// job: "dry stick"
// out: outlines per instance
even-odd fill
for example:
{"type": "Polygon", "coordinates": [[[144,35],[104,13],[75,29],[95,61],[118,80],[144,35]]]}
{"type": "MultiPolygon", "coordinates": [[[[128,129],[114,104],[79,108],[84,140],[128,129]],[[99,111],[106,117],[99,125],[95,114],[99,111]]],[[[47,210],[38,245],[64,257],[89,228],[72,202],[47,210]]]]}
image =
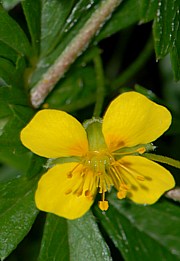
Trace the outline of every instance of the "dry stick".
{"type": "Polygon", "coordinates": [[[37,108],[44,102],[44,100],[60,79],[68,69],[69,67],[74,61],[82,52],[86,48],[90,41],[93,37],[100,29],[105,22],[110,16],[115,9],[121,2],[123,0],[105,0],[96,10],[87,21],[80,31],[79,31],[75,37],[64,50],[51,67],[47,71],[42,77],[42,78],[34,87],[31,91],[31,102],[34,107],[37,108]]]}

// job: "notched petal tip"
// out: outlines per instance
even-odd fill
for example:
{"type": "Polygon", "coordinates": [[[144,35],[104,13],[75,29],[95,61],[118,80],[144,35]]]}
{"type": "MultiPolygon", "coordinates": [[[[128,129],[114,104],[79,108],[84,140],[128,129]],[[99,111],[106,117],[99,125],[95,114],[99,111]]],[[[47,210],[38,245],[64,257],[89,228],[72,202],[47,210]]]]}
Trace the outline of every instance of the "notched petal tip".
{"type": "Polygon", "coordinates": [[[104,116],[102,127],[103,133],[107,144],[110,150],[113,151],[117,150],[123,147],[130,147],[135,146],[139,144],[146,144],[151,142],[155,140],[165,132],[169,127],[171,123],[171,115],[169,111],[163,106],[157,104],[149,99],[143,95],[133,91],[131,92],[127,92],[120,95],[110,104],[104,116]]]}

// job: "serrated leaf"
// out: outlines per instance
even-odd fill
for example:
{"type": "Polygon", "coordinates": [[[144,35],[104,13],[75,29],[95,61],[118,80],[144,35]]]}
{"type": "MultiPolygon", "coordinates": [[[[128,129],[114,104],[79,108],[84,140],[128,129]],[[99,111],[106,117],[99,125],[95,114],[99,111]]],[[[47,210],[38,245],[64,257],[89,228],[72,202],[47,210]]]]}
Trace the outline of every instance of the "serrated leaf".
{"type": "Polygon", "coordinates": [[[125,200],[123,201],[119,201],[113,192],[109,198],[110,206],[109,210],[103,214],[97,209],[97,212],[99,219],[107,233],[114,243],[116,247],[120,250],[125,260],[130,261],[145,260],[149,261],[154,260],[179,260],[180,256],[179,246],[180,242],[179,236],[180,230],[180,225],[179,221],[180,211],[178,207],[167,201],[161,201],[154,205],[148,206],[137,205],[125,200]]]}
{"type": "Polygon", "coordinates": [[[26,36],[20,27],[8,14],[0,5],[0,25],[1,23],[0,30],[0,42],[1,42],[7,45],[13,49],[22,56],[24,56],[24,55],[29,57],[31,53],[31,49],[30,45],[26,36]]]}
{"type": "Polygon", "coordinates": [[[17,178],[8,182],[4,183],[0,183],[0,199],[1,203],[0,208],[0,229],[1,233],[0,240],[0,258],[3,260],[16,248],[19,243],[26,235],[29,231],[38,213],[38,211],[35,206],[34,201],[34,193],[36,182],[33,180],[30,181],[24,178],[19,178],[17,175],[17,178]]]}
{"type": "Polygon", "coordinates": [[[45,226],[41,249],[38,261],[60,261],[58,260],[65,261],[82,261],[86,260],[97,261],[111,261],[109,250],[100,233],[94,218],[92,214],[89,212],[81,218],[73,221],[67,220],[51,214],[48,214],[45,226]]]}
{"type": "Polygon", "coordinates": [[[24,14],[25,15],[29,31],[30,32],[32,45],[36,54],[38,54],[39,50],[40,38],[40,21],[41,5],[41,1],[39,0],[23,0],[21,3],[21,4],[23,8],[24,14]]]}

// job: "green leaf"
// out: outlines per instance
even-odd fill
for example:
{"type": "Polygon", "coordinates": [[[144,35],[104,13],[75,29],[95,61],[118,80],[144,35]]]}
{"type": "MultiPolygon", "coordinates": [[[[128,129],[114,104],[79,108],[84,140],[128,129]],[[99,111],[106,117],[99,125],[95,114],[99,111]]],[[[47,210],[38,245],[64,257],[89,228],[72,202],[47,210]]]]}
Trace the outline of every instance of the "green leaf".
{"type": "Polygon", "coordinates": [[[180,80],[180,31],[178,28],[177,35],[177,36],[173,44],[172,49],[170,54],[171,56],[171,61],[172,67],[176,81],[180,80]]]}
{"type": "Polygon", "coordinates": [[[70,1],[63,0],[59,1],[55,0],[51,1],[47,0],[43,0],[42,2],[41,23],[41,56],[45,56],[53,50],[61,39],[62,33],[64,29],[64,25],[68,16],[70,13],[72,8],[76,1],[72,0],[68,0],[70,1]]]}
{"type": "Polygon", "coordinates": [[[139,1],[140,10],[141,22],[145,23],[150,21],[155,17],[157,9],[158,3],[158,1],[156,0],[139,0],[139,1]]]}
{"type": "Polygon", "coordinates": [[[41,15],[40,17],[41,9],[41,1],[39,0],[24,0],[21,2],[26,19],[29,30],[31,37],[32,46],[34,47],[34,51],[38,54],[39,50],[40,38],[40,23],[41,15]]]}
{"type": "Polygon", "coordinates": [[[180,244],[180,240],[179,236],[180,230],[179,218],[180,214],[180,209],[176,206],[169,202],[164,200],[150,206],[137,205],[131,202],[125,200],[121,201],[117,199],[115,193],[112,193],[109,198],[110,206],[109,210],[105,213],[101,213],[98,208],[97,214],[102,225],[116,246],[121,252],[126,261],[130,261],[145,260],[149,261],[154,260],[179,260],[180,256],[179,246],[180,244]]]}
{"type": "Polygon", "coordinates": [[[74,111],[82,108],[89,105],[95,101],[96,89],[96,76],[93,67],[91,66],[82,67],[78,66],[79,67],[73,68],[67,73],[66,78],[61,80],[58,84],[57,87],[48,98],[46,101],[46,103],[50,108],[54,108],[63,110],[68,111],[74,111]]]}
{"type": "Polygon", "coordinates": [[[180,2],[178,1],[171,0],[167,1],[168,0],[164,1],[159,1],[158,3],[158,7],[153,27],[154,35],[155,47],[156,55],[157,59],[163,58],[166,54],[170,52],[171,54],[171,59],[174,73],[176,80],[180,80],[180,65],[179,67],[180,53],[179,49],[180,43],[180,32],[179,28],[180,14],[180,2]]]}
{"type": "Polygon", "coordinates": [[[41,248],[39,256],[38,261],[52,261],[50,260],[57,261],[55,260],[68,261],[69,259],[69,254],[68,233],[68,226],[67,221],[63,218],[61,218],[52,214],[47,214],[46,220],[41,247],[41,248]]]}
{"type": "Polygon", "coordinates": [[[24,238],[31,228],[34,221],[38,213],[38,211],[35,206],[34,201],[35,180],[30,181],[24,178],[17,178],[6,183],[0,183],[0,229],[1,233],[0,240],[0,257],[2,261],[16,248],[20,241],[24,238]]]}
{"type": "Polygon", "coordinates": [[[8,10],[11,9],[16,5],[22,1],[20,0],[1,0],[3,7],[8,10]]]}
{"type": "MultiPolygon", "coordinates": [[[[42,76],[47,70],[63,52],[77,35],[94,12],[102,4],[100,0],[89,2],[88,0],[72,1],[74,0],[68,1],[61,1],[55,0],[50,2],[46,0],[42,1],[42,6],[41,21],[42,25],[41,30],[41,50],[40,59],[31,79],[30,87],[32,87],[39,81],[42,76]]],[[[83,52],[87,47],[85,45],[83,52]]],[[[83,53],[80,51],[79,55],[83,53]]]]}
{"type": "Polygon", "coordinates": [[[138,1],[130,0],[126,0],[121,3],[117,9],[113,14],[111,18],[112,19],[109,19],[102,29],[99,34],[95,39],[96,42],[101,40],[125,28],[131,25],[136,23],[140,20],[139,9],[138,1]]]}
{"type": "Polygon", "coordinates": [[[8,60],[1,58],[0,61],[0,70],[2,78],[0,88],[0,160],[5,163],[18,169],[23,172],[27,172],[29,176],[35,175],[40,172],[45,160],[42,158],[37,156],[33,156],[33,154],[23,146],[20,140],[20,132],[25,125],[33,117],[34,111],[29,106],[27,98],[22,86],[22,72],[24,68],[24,59],[21,57],[16,64],[16,69],[13,64],[13,63],[8,60]]]}
{"type": "Polygon", "coordinates": [[[76,220],[66,220],[57,216],[48,213],[43,236],[42,245],[38,261],[50,261],[52,260],[57,261],[61,260],[62,261],[82,261],[86,260],[97,261],[111,261],[109,250],[100,233],[96,223],[92,214],[89,212],[81,218],[76,220]]]}
{"type": "MultiPolygon", "coordinates": [[[[20,60],[20,55],[14,50],[10,47],[2,42],[0,42],[0,57],[5,58],[11,61],[13,63],[14,67],[18,61],[19,58],[20,60]]],[[[2,75],[1,76],[2,78],[2,75]]]]}
{"type": "Polygon", "coordinates": [[[1,23],[0,30],[0,42],[1,42],[7,45],[13,49],[22,56],[30,56],[31,54],[31,49],[30,45],[26,36],[20,27],[7,13],[0,5],[0,25],[1,23]]]}

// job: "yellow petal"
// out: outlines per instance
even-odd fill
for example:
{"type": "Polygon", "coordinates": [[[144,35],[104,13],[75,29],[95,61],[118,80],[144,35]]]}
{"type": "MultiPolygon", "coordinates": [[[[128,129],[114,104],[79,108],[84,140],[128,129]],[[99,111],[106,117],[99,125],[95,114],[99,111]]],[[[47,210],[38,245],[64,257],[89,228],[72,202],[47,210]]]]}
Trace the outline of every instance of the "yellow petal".
{"type": "Polygon", "coordinates": [[[151,142],[155,140],[165,132],[169,127],[171,123],[171,115],[169,111],[164,107],[157,104],[153,102],[141,94],[134,92],[128,92],[120,95],[111,103],[104,116],[103,124],[102,129],[106,142],[110,150],[114,151],[123,147],[131,147],[140,144],[146,144],[151,142]]]}
{"type": "Polygon", "coordinates": [[[127,196],[133,201],[140,204],[152,204],[156,202],[164,192],[174,187],[175,183],[174,179],[170,172],[160,165],[154,162],[142,157],[138,156],[125,156],[121,160],[117,161],[121,164],[121,172],[125,181],[129,187],[127,192],[127,196]]]}
{"type": "Polygon", "coordinates": [[[88,211],[94,200],[94,197],[96,193],[96,189],[94,186],[92,190],[87,192],[86,187],[83,188],[82,195],[80,192],[83,179],[79,172],[82,170],[82,164],[77,167],[77,163],[66,163],[61,165],[57,165],[51,169],[49,169],[47,173],[42,176],[38,184],[38,187],[35,196],[35,201],[38,208],[43,211],[49,212],[68,219],[75,219],[80,217],[88,211]],[[68,178],[68,173],[73,170],[74,169],[73,173],[71,178],[68,178]]]}
{"type": "Polygon", "coordinates": [[[62,111],[54,110],[42,110],[38,112],[26,127],[22,130],[20,139],[25,146],[35,153],[41,156],[49,158],[53,158],[69,156],[80,156],[86,154],[88,148],[88,144],[86,132],[82,126],[75,118],[68,114],[62,111]]]}

